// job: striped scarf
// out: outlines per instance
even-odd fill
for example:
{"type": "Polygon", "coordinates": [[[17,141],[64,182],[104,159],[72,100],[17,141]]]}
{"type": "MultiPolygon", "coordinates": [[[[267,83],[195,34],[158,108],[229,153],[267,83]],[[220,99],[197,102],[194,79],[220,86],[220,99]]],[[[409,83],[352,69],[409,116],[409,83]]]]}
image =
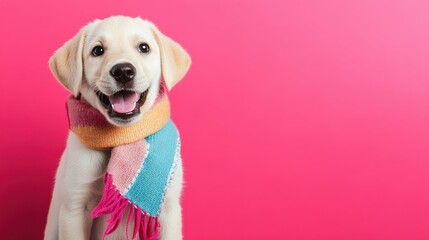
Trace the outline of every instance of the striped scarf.
{"type": "Polygon", "coordinates": [[[162,92],[153,106],[143,117],[139,122],[128,126],[118,127],[110,124],[100,112],[88,104],[71,96],[67,101],[67,107],[71,131],[77,135],[81,143],[90,149],[105,150],[111,150],[111,155],[104,178],[104,190],[100,202],[92,212],[93,218],[110,213],[103,238],[116,230],[125,214],[125,210],[129,208],[126,225],[126,238],[130,239],[128,230],[130,221],[134,218],[134,228],[131,239],[135,239],[138,233],[140,240],[154,240],[159,237],[160,225],[158,218],[165,193],[174,171],[177,161],[180,156],[180,140],[176,127],[170,119],[170,107],[167,95],[162,92]]]}

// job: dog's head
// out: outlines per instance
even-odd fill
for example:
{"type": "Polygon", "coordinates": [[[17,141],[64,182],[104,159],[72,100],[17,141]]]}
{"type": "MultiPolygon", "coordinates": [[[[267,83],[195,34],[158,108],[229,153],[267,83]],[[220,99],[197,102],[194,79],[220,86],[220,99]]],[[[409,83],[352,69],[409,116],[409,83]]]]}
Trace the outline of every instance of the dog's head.
{"type": "Polygon", "coordinates": [[[102,113],[110,123],[118,126],[131,124],[141,119],[144,113],[148,111],[154,103],[159,91],[162,77],[169,91],[185,75],[191,64],[190,56],[181,46],[160,32],[151,22],[137,18],[133,18],[121,16],[116,16],[101,20],[97,20],[82,28],[78,34],[67,42],[50,58],[49,65],[54,75],[73,95],[82,97],[91,105],[102,113]]]}

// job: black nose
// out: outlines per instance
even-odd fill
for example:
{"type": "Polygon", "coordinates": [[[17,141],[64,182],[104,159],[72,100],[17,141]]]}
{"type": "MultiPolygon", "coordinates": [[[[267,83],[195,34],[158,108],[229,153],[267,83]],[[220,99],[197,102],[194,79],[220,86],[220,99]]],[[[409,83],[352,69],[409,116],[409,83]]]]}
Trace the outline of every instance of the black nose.
{"type": "Polygon", "coordinates": [[[135,68],[132,64],[128,63],[120,63],[122,64],[117,64],[114,66],[112,68],[110,72],[111,75],[115,80],[119,82],[124,83],[128,82],[134,79],[136,73],[136,69],[135,68]]]}

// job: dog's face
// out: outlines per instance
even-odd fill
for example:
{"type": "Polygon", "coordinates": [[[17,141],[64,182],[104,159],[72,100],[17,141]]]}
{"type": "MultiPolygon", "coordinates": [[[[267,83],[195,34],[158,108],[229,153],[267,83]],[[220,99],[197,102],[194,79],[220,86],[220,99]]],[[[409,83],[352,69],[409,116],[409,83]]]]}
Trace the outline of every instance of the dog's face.
{"type": "Polygon", "coordinates": [[[76,96],[80,95],[90,104],[101,112],[111,124],[120,126],[134,123],[139,120],[153,105],[160,89],[161,79],[163,78],[169,91],[185,75],[191,63],[189,55],[175,42],[161,33],[152,23],[138,18],[133,18],[118,16],[101,20],[97,20],[87,25],[73,38],[64,44],[50,59],[50,67],[57,79],[76,96]]]}
{"type": "Polygon", "coordinates": [[[159,91],[161,75],[161,67],[160,50],[157,42],[148,23],[138,19],[122,18],[112,18],[102,21],[97,21],[87,27],[87,35],[83,49],[83,61],[85,81],[82,86],[81,91],[83,97],[105,114],[107,118],[117,124],[123,124],[137,120],[153,103],[159,91]],[[146,108],[141,111],[139,111],[143,104],[146,108]]]}

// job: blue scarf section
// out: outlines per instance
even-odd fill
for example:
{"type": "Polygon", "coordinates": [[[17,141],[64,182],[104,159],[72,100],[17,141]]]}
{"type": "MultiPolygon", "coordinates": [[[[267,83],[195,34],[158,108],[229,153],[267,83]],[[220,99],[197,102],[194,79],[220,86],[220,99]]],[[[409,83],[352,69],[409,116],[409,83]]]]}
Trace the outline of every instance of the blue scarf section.
{"type": "Polygon", "coordinates": [[[166,189],[170,181],[177,162],[180,156],[180,141],[178,132],[173,122],[170,119],[163,128],[157,132],[145,138],[148,144],[148,153],[134,182],[124,196],[151,216],[158,216],[163,200],[166,189]]]}

